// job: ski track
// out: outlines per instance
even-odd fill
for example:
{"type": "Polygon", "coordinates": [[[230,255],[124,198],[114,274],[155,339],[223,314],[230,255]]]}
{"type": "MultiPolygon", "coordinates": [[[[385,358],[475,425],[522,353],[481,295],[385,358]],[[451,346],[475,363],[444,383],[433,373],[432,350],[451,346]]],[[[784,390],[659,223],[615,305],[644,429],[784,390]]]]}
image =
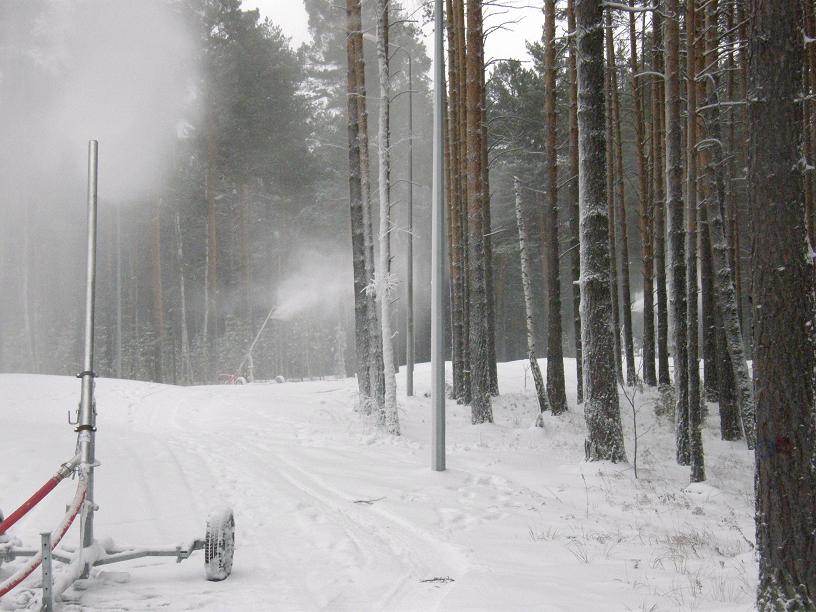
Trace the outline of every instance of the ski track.
{"type": "MultiPolygon", "coordinates": [[[[222,451],[209,452],[201,457],[218,476],[218,481],[234,488],[233,501],[243,500],[244,504],[238,511],[238,520],[249,520],[256,531],[264,525],[262,518],[269,513],[269,504],[295,508],[295,522],[299,535],[295,540],[324,554],[328,551],[332,556],[326,569],[335,574],[329,585],[301,585],[310,600],[303,602],[308,609],[400,609],[405,607],[430,609],[436,607],[445,592],[424,586],[418,581],[429,576],[455,573],[451,563],[438,561],[455,555],[434,543],[433,538],[417,528],[406,528],[405,524],[372,507],[358,510],[351,497],[327,485],[319,478],[284,457],[281,451],[293,452],[291,442],[296,436],[277,433],[278,443],[261,443],[241,437],[225,440],[222,451]],[[333,592],[332,585],[352,582],[360,573],[381,572],[386,568],[398,576],[395,583],[379,594],[371,593],[347,602],[342,591],[326,597],[326,592],[333,592]],[[235,466],[233,448],[253,459],[235,466]],[[366,512],[377,514],[377,521],[365,517],[366,512]],[[345,579],[335,576],[338,569],[346,574],[345,579]],[[376,524],[384,518],[388,525],[376,524]],[[352,546],[351,551],[346,550],[349,541],[352,546]],[[332,532],[339,528],[340,536],[332,532]]],[[[187,448],[205,448],[206,435],[178,434],[187,448]]],[[[292,559],[284,558],[286,568],[292,568],[292,559]]],[[[278,433],[285,423],[278,420],[278,433]]],[[[383,582],[394,580],[393,575],[383,582]]]]}

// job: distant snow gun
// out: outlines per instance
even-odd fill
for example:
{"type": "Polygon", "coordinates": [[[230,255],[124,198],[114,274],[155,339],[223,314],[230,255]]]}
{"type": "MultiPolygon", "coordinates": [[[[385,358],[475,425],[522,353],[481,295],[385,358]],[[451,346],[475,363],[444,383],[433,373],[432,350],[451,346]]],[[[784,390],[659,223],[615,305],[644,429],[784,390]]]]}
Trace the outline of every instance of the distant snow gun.
{"type": "Polygon", "coordinates": [[[93,345],[94,339],[94,307],[96,272],[96,258],[98,141],[91,140],[88,149],[88,208],[84,354],[83,371],[76,376],[81,379],[81,400],[74,419],[68,418],[77,433],[77,454],[61,465],[54,475],[19,507],[5,519],[0,511],[0,565],[22,558],[29,559],[0,583],[0,598],[8,594],[27,579],[38,567],[42,567],[42,594],[39,608],[50,612],[54,606],[54,601],[78,579],[92,577],[92,568],[145,557],[173,557],[178,562],[188,559],[195,551],[203,550],[206,578],[212,581],[224,580],[231,575],[235,540],[233,511],[227,508],[215,511],[208,517],[204,536],[180,545],[151,547],[103,545],[94,538],[94,515],[98,508],[94,502],[94,469],[100,465],[95,456],[97,406],[94,397],[93,345]],[[74,477],[78,483],[74,497],[59,525],[52,532],[41,533],[41,546],[37,549],[23,549],[19,540],[6,532],[68,477],[74,477]],[[77,547],[58,546],[78,515],[81,541],[77,547]],[[65,564],[62,572],[55,577],[53,570],[53,561],[65,564]]]}

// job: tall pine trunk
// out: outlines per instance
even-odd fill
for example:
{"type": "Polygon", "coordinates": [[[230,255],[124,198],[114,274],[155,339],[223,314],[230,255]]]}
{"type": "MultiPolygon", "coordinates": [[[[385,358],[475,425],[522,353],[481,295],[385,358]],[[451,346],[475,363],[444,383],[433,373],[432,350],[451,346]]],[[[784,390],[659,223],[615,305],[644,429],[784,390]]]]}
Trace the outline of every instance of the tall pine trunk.
{"type": "Polygon", "coordinates": [[[612,133],[612,151],[614,158],[614,190],[617,203],[614,216],[616,239],[616,261],[620,282],[619,304],[622,315],[622,326],[623,348],[626,364],[626,384],[633,385],[637,379],[632,330],[631,303],[631,290],[630,285],[628,235],[626,212],[620,106],[615,48],[611,23],[611,12],[607,9],[606,16],[607,37],[606,42],[609,86],[610,117],[612,133]]]}
{"type": "Polygon", "coordinates": [[[687,199],[687,230],[686,235],[687,281],[688,369],[688,413],[690,476],[690,482],[701,482],[705,480],[705,473],[702,434],[702,417],[700,387],[698,290],[697,268],[698,224],[698,187],[697,144],[698,140],[697,91],[694,80],[697,69],[697,31],[696,0],[686,0],[687,57],[687,74],[689,78],[687,89],[687,153],[686,157],[687,183],[686,195],[687,199]]]}
{"type": "MultiPolygon", "coordinates": [[[[730,249],[727,237],[723,211],[725,190],[724,183],[724,167],[720,126],[719,102],[716,75],[708,74],[718,66],[710,57],[717,52],[713,40],[708,44],[710,52],[704,76],[708,93],[706,103],[706,122],[709,127],[707,145],[709,165],[707,172],[709,183],[706,209],[713,267],[713,282],[715,299],[725,337],[725,343],[731,364],[736,385],[738,407],[748,448],[755,448],[755,417],[752,380],[748,369],[742,338],[737,301],[730,259],[730,249]]],[[[711,14],[707,20],[709,36],[714,36],[715,20],[711,14]]],[[[709,3],[707,11],[713,11],[717,3],[709,3]]]]}
{"type": "Polygon", "coordinates": [[[483,160],[482,141],[482,98],[481,90],[483,65],[480,48],[483,42],[482,27],[482,0],[467,0],[467,53],[466,57],[467,97],[467,185],[469,293],[469,327],[470,377],[472,420],[474,424],[493,421],[490,387],[490,353],[488,348],[486,270],[485,238],[484,213],[485,200],[482,165],[483,160]]]}
{"type": "Polygon", "coordinates": [[[390,81],[388,53],[389,0],[377,0],[377,49],[380,99],[379,103],[378,146],[379,233],[380,243],[379,270],[376,275],[376,296],[380,312],[385,400],[381,418],[388,434],[399,435],[400,431],[397,405],[394,352],[390,302],[392,282],[389,271],[390,249],[386,246],[390,243],[391,225],[390,180],[390,143],[389,132],[390,94],[390,81]]]}
{"type": "Polygon", "coordinates": [[[458,61],[455,15],[452,0],[446,0],[448,56],[447,139],[447,147],[448,157],[446,161],[447,177],[446,187],[448,191],[448,229],[449,271],[451,279],[451,353],[453,381],[453,398],[460,399],[465,395],[464,388],[464,298],[462,224],[463,177],[460,172],[463,143],[460,139],[460,72],[463,68],[458,61]]]}
{"type": "MultiPolygon", "coordinates": [[[[631,74],[631,86],[633,101],[636,144],[636,157],[638,164],[638,192],[639,200],[641,251],[643,263],[642,279],[643,283],[643,379],[647,386],[657,386],[657,379],[655,365],[655,337],[654,314],[653,208],[649,195],[648,163],[646,152],[646,139],[641,81],[636,75],[640,71],[637,53],[636,19],[634,13],[629,13],[630,68],[631,74]]],[[[634,7],[634,0],[630,0],[630,6],[634,7]]]]}
{"type": "Polygon", "coordinates": [[[367,283],[364,227],[362,205],[361,167],[361,156],[359,134],[359,89],[356,76],[357,50],[357,39],[362,33],[355,29],[359,24],[355,16],[359,9],[359,0],[346,0],[347,36],[347,121],[349,172],[349,196],[352,248],[356,361],[357,382],[361,403],[365,404],[371,396],[369,362],[370,362],[366,288],[367,283]]]}
{"type": "Polygon", "coordinates": [[[686,284],[685,236],[682,184],[683,170],[681,144],[682,127],[681,121],[680,74],[679,54],[680,49],[678,0],[666,0],[666,25],[665,30],[666,52],[666,89],[665,93],[666,141],[666,207],[668,223],[670,277],[670,297],[674,326],[674,368],[676,380],[676,434],[677,462],[682,465],[689,465],[688,394],[688,350],[686,284]]]}
{"type": "Polygon", "coordinates": [[[579,155],[579,185],[581,269],[581,305],[584,370],[584,409],[588,432],[585,448],[588,460],[626,461],[613,356],[612,307],[609,285],[608,213],[606,198],[606,182],[607,166],[605,157],[604,38],[602,0],[575,0],[577,48],[579,155]]]}
{"type": "Polygon", "coordinates": [[[800,13],[787,4],[750,0],[748,8],[751,16],[748,105],[749,127],[749,175],[751,219],[755,232],[752,272],[754,299],[754,378],[757,410],[756,491],[756,537],[759,559],[758,610],[816,610],[816,457],[815,371],[814,288],[814,264],[807,247],[803,186],[801,109],[803,49],[800,13]]]}
{"type": "Polygon", "coordinates": [[[558,199],[558,170],[556,100],[555,0],[545,0],[544,8],[545,18],[544,34],[545,42],[545,113],[547,126],[546,145],[548,172],[548,196],[544,207],[545,231],[549,232],[549,239],[547,243],[547,262],[549,303],[548,317],[547,386],[548,398],[554,416],[567,411],[562,344],[560,269],[559,256],[558,199]]]}
{"type": "MultiPolygon", "coordinates": [[[[570,214],[570,241],[568,247],[571,253],[571,273],[573,326],[575,347],[576,377],[576,394],[579,405],[583,400],[583,375],[580,308],[580,277],[579,218],[578,178],[579,170],[578,131],[578,99],[575,36],[570,36],[568,42],[569,53],[568,62],[569,94],[570,107],[569,114],[569,141],[570,177],[566,185],[570,214]]],[[[570,32],[575,32],[574,0],[568,0],[567,10],[568,28],[570,32]]]]}
{"type": "MultiPolygon", "coordinates": [[[[665,159],[665,79],[658,77],[653,79],[652,104],[652,140],[654,212],[654,258],[657,307],[657,340],[658,382],[661,386],[670,384],[668,357],[668,316],[666,270],[666,224],[665,173],[664,169],[665,159]]],[[[663,0],[657,0],[658,9],[653,15],[653,35],[652,70],[659,74],[664,74],[663,25],[662,8],[664,4],[663,0]]]]}
{"type": "Polygon", "coordinates": [[[385,390],[382,335],[377,313],[376,292],[371,288],[375,282],[375,266],[373,220],[373,212],[371,200],[370,163],[367,102],[366,94],[364,48],[363,44],[361,4],[360,0],[356,0],[353,13],[354,25],[352,30],[355,34],[355,74],[358,94],[357,98],[358,106],[361,191],[364,246],[365,255],[366,303],[369,355],[368,367],[370,386],[369,396],[378,411],[382,412],[385,400],[385,390]]]}
{"type": "Polygon", "coordinates": [[[614,153],[614,137],[612,105],[612,71],[610,45],[613,35],[609,10],[607,10],[606,15],[605,40],[606,48],[605,99],[607,111],[605,119],[605,155],[607,167],[606,182],[606,191],[608,218],[609,248],[609,272],[612,313],[611,327],[613,334],[614,360],[616,376],[619,383],[623,384],[623,373],[621,356],[620,333],[620,326],[619,289],[617,263],[617,243],[616,236],[617,230],[615,196],[615,179],[616,171],[614,153]]]}
{"type": "Polygon", "coordinates": [[[514,178],[515,211],[518,229],[519,243],[520,266],[525,309],[525,315],[528,355],[531,371],[536,389],[540,412],[536,424],[543,427],[543,419],[541,415],[550,408],[546,390],[536,355],[535,330],[535,310],[533,302],[533,293],[530,276],[530,256],[528,252],[529,237],[522,207],[522,200],[519,181],[517,177],[514,178]]]}

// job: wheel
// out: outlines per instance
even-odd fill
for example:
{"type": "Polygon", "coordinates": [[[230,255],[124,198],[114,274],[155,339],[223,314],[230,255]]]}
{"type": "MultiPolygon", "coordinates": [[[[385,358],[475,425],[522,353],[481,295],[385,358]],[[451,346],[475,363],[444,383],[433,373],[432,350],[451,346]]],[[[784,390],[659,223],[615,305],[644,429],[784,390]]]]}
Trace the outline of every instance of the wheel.
{"type": "Polygon", "coordinates": [[[207,581],[220,581],[226,579],[231,574],[234,554],[235,528],[233,513],[231,509],[225,509],[213,513],[208,517],[206,529],[205,552],[205,565],[207,581]]]}
{"type": "Polygon", "coordinates": [[[240,385],[244,385],[248,383],[247,378],[243,376],[236,377],[235,384],[240,385]]]}

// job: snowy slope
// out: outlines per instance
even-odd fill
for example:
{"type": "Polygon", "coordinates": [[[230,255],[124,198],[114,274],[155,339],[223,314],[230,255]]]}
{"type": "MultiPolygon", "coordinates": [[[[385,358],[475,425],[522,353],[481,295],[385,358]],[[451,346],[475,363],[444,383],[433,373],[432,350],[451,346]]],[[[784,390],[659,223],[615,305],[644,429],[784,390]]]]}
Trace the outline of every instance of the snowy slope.
{"type": "MultiPolygon", "coordinates": [[[[165,559],[144,559],[112,567],[81,590],[68,590],[66,610],[617,610],[751,610],[755,585],[752,454],[741,444],[720,441],[716,406],[712,406],[705,433],[708,484],[689,487],[687,469],[675,465],[671,424],[654,417],[655,395],[638,395],[639,479],[635,481],[631,465],[583,463],[583,415],[575,405],[574,378],[569,384],[570,413],[556,419],[548,415],[543,429],[532,427],[537,406],[523,362],[499,365],[502,397],[495,402],[496,425],[471,426],[468,408],[448,403],[448,472],[435,473],[429,470],[429,368],[417,367],[417,398],[400,397],[401,439],[381,435],[367,417],[354,413],[354,380],[186,388],[104,379],[97,384],[99,419],[96,536],[112,538],[117,544],[180,544],[202,534],[208,510],[226,503],[236,510],[237,537],[234,573],[225,583],[205,582],[202,552],[180,565],[165,559]]],[[[0,462],[0,504],[8,513],[39,485],[74,451],[74,435],[65,418],[78,402],[79,382],[68,378],[0,374],[0,462]]],[[[39,532],[53,528],[73,493],[73,483],[65,483],[12,531],[28,545],[36,546],[39,532]]],[[[629,460],[632,456],[632,412],[625,400],[622,404],[629,460]]],[[[19,608],[26,592],[6,596],[0,607],[19,608]]],[[[14,567],[0,567],[0,580],[14,567]]],[[[574,364],[566,363],[567,376],[574,375],[574,364]]],[[[75,526],[67,539],[76,543],[75,526]]]]}

